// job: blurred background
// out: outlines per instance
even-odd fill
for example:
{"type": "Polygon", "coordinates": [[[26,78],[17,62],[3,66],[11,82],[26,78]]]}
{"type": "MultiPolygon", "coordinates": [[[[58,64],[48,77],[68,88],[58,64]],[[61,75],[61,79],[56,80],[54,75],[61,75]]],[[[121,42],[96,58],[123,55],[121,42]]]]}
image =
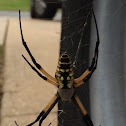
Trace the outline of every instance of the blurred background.
{"type": "Polygon", "coordinates": [[[0,16],[15,17],[19,16],[18,15],[16,11],[20,10],[19,9],[23,11],[24,14],[23,15],[24,17],[33,18],[40,18],[38,19],[46,18],[50,19],[55,18],[56,20],[60,20],[61,18],[61,1],[57,0],[11,0],[11,2],[8,0],[1,0],[0,3],[0,16]]]}

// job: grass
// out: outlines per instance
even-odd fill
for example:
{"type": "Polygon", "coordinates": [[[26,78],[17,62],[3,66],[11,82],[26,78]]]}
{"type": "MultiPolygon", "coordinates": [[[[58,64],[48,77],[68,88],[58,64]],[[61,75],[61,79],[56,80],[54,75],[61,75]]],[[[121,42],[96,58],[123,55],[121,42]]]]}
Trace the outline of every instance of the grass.
{"type": "Polygon", "coordinates": [[[0,0],[0,10],[17,10],[22,9],[20,10],[28,11],[30,8],[30,0],[0,0]]]}
{"type": "MultiPolygon", "coordinates": [[[[0,46],[0,108],[1,108],[1,102],[3,94],[3,90],[2,89],[4,81],[4,73],[3,75],[4,67],[4,46],[0,46]]],[[[1,109],[0,109],[0,113],[1,113],[1,109]]],[[[1,122],[1,117],[0,120],[1,122]]]]}

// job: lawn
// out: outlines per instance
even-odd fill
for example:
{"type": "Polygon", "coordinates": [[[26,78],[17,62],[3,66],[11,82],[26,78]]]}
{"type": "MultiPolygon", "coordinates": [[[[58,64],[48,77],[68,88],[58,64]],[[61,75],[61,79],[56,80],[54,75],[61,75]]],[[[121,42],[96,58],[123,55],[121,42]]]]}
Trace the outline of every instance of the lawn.
{"type": "Polygon", "coordinates": [[[0,0],[0,10],[19,10],[20,9],[21,10],[28,11],[30,7],[30,0],[0,0]]]}

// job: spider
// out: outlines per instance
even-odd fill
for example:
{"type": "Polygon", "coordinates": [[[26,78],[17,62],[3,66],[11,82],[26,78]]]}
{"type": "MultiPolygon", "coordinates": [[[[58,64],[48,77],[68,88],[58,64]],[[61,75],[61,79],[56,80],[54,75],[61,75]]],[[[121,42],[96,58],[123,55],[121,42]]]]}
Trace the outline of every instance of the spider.
{"type": "Polygon", "coordinates": [[[29,65],[38,75],[40,77],[44,80],[58,88],[58,90],[57,92],[52,99],[48,104],[40,113],[36,119],[36,120],[26,126],[31,126],[37,122],[39,121],[39,126],[41,126],[43,121],[47,116],[59,100],[61,100],[64,102],[71,102],[71,100],[73,101],[80,110],[83,116],[82,118],[87,126],[93,126],[93,124],[85,108],[82,104],[80,100],[75,91],[75,89],[85,83],[91,76],[96,69],[97,65],[98,55],[99,50],[98,49],[100,41],[99,42],[99,37],[97,25],[96,19],[93,11],[92,11],[95,23],[97,34],[97,38],[96,45],[93,58],[92,57],[92,62],[90,66],[88,68],[80,77],[75,79],[74,76],[73,63],[71,58],[66,52],[60,55],[58,64],[55,75],[55,78],[53,77],[49,74],[42,68],[40,64],[38,64],[33,56],[26,43],[23,36],[22,28],[21,24],[21,20],[20,9],[19,12],[19,20],[21,36],[22,40],[22,44],[23,44],[33,63],[36,67],[36,69],[22,54],[22,56],[29,65]],[[38,71],[39,69],[41,72],[41,73],[38,71]],[[44,76],[42,75],[43,73],[44,75],[44,76]]]}

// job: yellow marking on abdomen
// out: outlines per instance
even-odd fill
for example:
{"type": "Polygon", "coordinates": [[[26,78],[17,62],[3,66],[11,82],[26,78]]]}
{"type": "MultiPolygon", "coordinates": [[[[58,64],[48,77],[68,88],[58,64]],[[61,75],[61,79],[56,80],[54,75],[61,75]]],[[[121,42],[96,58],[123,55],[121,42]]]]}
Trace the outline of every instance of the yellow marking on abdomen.
{"type": "Polygon", "coordinates": [[[70,77],[68,75],[67,80],[70,80],[70,77]]]}
{"type": "Polygon", "coordinates": [[[56,74],[56,76],[60,77],[61,76],[58,72],[54,73],[56,74]]]}
{"type": "Polygon", "coordinates": [[[65,70],[64,69],[60,69],[61,72],[65,72],[65,70]]]}
{"type": "Polygon", "coordinates": [[[64,79],[62,75],[61,78],[62,82],[64,79]]]}

